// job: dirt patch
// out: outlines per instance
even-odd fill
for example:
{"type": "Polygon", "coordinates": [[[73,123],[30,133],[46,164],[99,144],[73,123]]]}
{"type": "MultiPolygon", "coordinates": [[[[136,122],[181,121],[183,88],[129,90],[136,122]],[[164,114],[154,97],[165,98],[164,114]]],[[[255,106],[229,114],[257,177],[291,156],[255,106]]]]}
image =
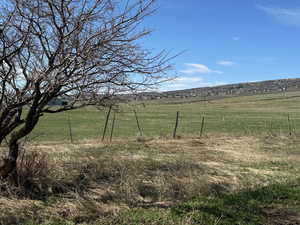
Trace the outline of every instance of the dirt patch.
{"type": "Polygon", "coordinates": [[[279,207],[281,206],[274,206],[272,207],[263,209],[264,217],[265,215],[266,225],[274,225],[272,224],[281,225],[300,225],[300,214],[292,211],[290,209],[279,207]]]}

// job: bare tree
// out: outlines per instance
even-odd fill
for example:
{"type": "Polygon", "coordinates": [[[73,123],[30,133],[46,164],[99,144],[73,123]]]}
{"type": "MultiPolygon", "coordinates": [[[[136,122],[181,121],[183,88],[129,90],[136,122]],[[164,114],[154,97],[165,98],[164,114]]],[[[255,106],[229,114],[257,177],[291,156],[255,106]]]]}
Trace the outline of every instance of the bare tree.
{"type": "Polygon", "coordinates": [[[5,178],[15,170],[19,151],[19,143],[21,139],[30,134],[44,113],[57,113],[89,105],[101,104],[114,95],[142,89],[161,82],[165,75],[165,71],[169,68],[169,59],[167,54],[163,51],[156,55],[142,48],[138,43],[150,31],[140,29],[140,24],[144,18],[152,13],[154,0],[130,0],[126,1],[95,0],[5,0],[0,11],[0,64],[0,143],[8,137],[9,153],[4,166],[0,168],[0,176],[5,178]],[[49,107],[49,101],[60,97],[69,98],[69,104],[58,107],[49,107]]]}

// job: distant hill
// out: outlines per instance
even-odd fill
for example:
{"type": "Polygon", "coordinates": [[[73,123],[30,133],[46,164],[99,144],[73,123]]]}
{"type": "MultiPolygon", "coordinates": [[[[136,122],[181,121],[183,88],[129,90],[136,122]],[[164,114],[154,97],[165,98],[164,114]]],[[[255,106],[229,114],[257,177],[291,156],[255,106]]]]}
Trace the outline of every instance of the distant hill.
{"type": "Polygon", "coordinates": [[[234,96],[240,96],[261,94],[270,93],[275,93],[293,91],[300,90],[300,77],[295,79],[288,79],[270,80],[258,82],[239,83],[235,84],[224,85],[212,87],[204,87],[173,91],[161,92],[148,92],[140,93],[136,95],[129,97],[138,100],[149,100],[169,98],[185,98],[198,97],[206,99],[213,99],[234,96]]]}

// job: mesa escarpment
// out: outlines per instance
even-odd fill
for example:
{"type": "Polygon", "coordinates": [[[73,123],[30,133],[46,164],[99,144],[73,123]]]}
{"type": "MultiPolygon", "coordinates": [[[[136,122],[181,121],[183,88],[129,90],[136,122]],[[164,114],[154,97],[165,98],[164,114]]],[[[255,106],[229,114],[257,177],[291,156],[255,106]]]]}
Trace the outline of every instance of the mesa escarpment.
{"type": "Polygon", "coordinates": [[[200,97],[206,99],[220,98],[225,97],[232,96],[255,95],[255,94],[276,93],[282,92],[295,91],[300,90],[300,77],[295,79],[288,79],[272,80],[257,82],[253,82],[233,84],[211,87],[195,88],[182,90],[162,92],[148,92],[136,94],[133,98],[140,100],[148,100],[168,98],[183,98],[200,97]]]}

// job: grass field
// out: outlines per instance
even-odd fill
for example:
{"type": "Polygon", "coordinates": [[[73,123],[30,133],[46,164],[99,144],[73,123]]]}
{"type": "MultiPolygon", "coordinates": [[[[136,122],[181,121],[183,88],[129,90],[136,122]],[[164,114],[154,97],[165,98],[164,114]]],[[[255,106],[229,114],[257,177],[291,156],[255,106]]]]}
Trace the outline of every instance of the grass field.
{"type": "MultiPolygon", "coordinates": [[[[49,157],[43,165],[43,172],[28,181],[32,190],[29,196],[19,196],[20,188],[10,190],[2,193],[0,199],[0,224],[53,225],[87,224],[92,225],[139,225],[143,224],[162,225],[190,225],[194,224],[213,225],[230,225],[234,224],[247,225],[267,224],[265,225],[291,224],[295,225],[300,224],[300,165],[299,138],[286,136],[233,136],[222,134],[200,139],[192,136],[177,140],[156,138],[140,141],[134,139],[118,140],[111,144],[106,144],[89,141],[73,145],[60,143],[27,145],[27,156],[34,151],[39,151],[40,156],[46,153],[49,157]]],[[[30,157],[25,157],[24,162],[30,161],[30,157]]],[[[36,171],[36,167],[28,170],[36,171]]]]}
{"type": "MultiPolygon", "coordinates": [[[[286,93],[230,98],[220,100],[202,101],[198,99],[149,101],[144,103],[140,102],[132,103],[132,105],[125,104],[121,105],[116,117],[114,137],[131,137],[139,135],[133,111],[133,108],[137,110],[140,124],[145,136],[171,136],[175,122],[176,112],[180,110],[180,118],[178,130],[179,135],[191,134],[196,135],[200,133],[201,127],[202,116],[205,116],[205,133],[230,133],[243,135],[264,133],[269,132],[286,134],[289,133],[289,127],[296,132],[300,126],[300,92],[291,92],[286,93]],[[288,122],[288,114],[290,117],[290,125],[288,122]]],[[[99,111],[94,108],[85,108],[79,110],[53,115],[45,115],[31,136],[32,139],[40,141],[52,141],[69,140],[69,135],[68,118],[70,118],[74,140],[87,139],[96,139],[102,136],[106,111],[99,111]]]]}
{"type": "MultiPolygon", "coordinates": [[[[198,99],[172,99],[160,101],[145,102],[145,107],[138,101],[136,106],[121,105],[117,116],[114,139],[112,143],[100,141],[104,124],[105,112],[90,108],[54,115],[45,115],[38,127],[25,144],[19,163],[20,186],[13,188],[4,183],[0,183],[0,224],[45,225],[140,225],[144,224],[157,225],[290,225],[300,224],[300,136],[298,130],[300,126],[300,92],[229,98],[205,102],[198,99]],[[180,111],[178,137],[173,140],[172,135],[177,111],[180,111]],[[133,109],[137,110],[144,137],[139,137],[133,109]],[[68,117],[71,121],[74,144],[70,143],[69,136],[68,117]],[[205,127],[203,137],[199,136],[202,116],[205,116],[205,127]]],[[[7,148],[1,146],[2,154],[7,148]]]]}

